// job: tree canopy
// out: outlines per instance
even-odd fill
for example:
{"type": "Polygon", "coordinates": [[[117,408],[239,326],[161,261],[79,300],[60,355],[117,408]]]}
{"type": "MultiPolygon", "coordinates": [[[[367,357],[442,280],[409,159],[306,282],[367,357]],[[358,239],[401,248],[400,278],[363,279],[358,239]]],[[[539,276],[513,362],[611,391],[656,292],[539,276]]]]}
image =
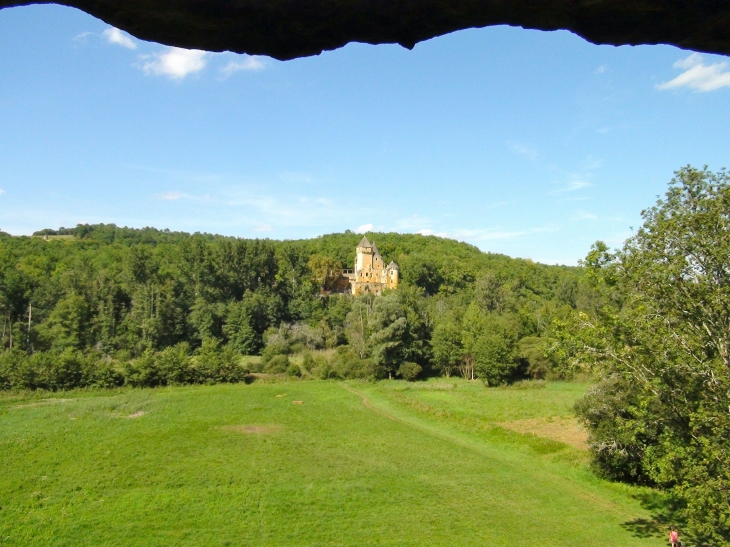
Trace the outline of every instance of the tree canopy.
{"type": "Polygon", "coordinates": [[[605,304],[594,313],[580,313],[562,324],[563,355],[578,366],[589,366],[600,375],[601,381],[577,407],[590,432],[597,469],[612,478],[656,485],[668,490],[681,504],[692,535],[713,545],[730,545],[730,174],[686,167],[677,172],[664,198],[642,213],[644,224],[625,244],[623,249],[612,254],[603,243],[596,244],[585,262],[590,278],[606,295],[605,304]]]}
{"type": "MultiPolygon", "coordinates": [[[[553,317],[590,304],[594,296],[578,268],[550,266],[483,252],[473,246],[439,237],[388,233],[367,234],[378,246],[385,260],[398,262],[402,278],[398,291],[375,298],[355,298],[335,292],[341,269],[350,267],[361,235],[349,232],[296,241],[254,240],[144,228],[139,230],[108,225],[80,225],[75,228],[45,229],[30,237],[0,238],[0,347],[4,355],[0,383],[7,387],[49,387],[98,384],[94,370],[116,370],[103,381],[127,382],[127,372],[137,379],[132,382],[165,383],[166,376],[131,373],[140,367],[170,369],[171,358],[185,354],[188,366],[225,350],[227,358],[236,361],[236,356],[262,354],[269,340],[278,340],[263,356],[296,352],[339,348],[326,374],[378,377],[427,375],[464,368],[465,361],[477,363],[472,377],[492,383],[505,382],[521,363],[516,346],[524,336],[543,336],[553,317]],[[453,328],[470,333],[449,350],[431,335],[453,328]],[[65,379],[61,356],[73,354],[81,374],[65,379]],[[52,372],[36,375],[29,373],[43,360],[52,372]]],[[[207,381],[199,374],[171,374],[169,382],[179,382],[182,377],[207,381]]]]}

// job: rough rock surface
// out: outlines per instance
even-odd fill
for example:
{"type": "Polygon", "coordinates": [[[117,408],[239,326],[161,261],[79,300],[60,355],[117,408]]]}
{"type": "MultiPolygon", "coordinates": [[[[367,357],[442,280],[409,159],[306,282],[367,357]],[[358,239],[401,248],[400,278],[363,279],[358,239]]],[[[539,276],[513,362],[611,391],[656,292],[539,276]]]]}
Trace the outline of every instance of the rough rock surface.
{"type": "MultiPolygon", "coordinates": [[[[281,60],[316,54],[341,47],[349,42],[377,43],[397,43],[411,49],[417,42],[465,28],[504,24],[544,30],[567,29],[594,43],[619,45],[664,43],[699,51],[730,54],[730,3],[726,0],[64,0],[58,3],[78,8],[141,39],[188,48],[268,55],[281,60]]],[[[0,8],[48,2],[0,0],[0,8]]]]}

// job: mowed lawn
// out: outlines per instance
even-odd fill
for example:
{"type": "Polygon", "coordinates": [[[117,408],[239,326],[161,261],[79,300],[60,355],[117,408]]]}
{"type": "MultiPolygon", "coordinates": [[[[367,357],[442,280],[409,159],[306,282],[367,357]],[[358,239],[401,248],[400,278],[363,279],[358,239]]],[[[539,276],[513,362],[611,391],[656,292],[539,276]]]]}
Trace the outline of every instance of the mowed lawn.
{"type": "Polygon", "coordinates": [[[586,385],[553,383],[541,389],[485,388],[476,383],[443,380],[425,383],[382,382],[378,384],[303,381],[273,384],[201,386],[143,390],[80,392],[54,394],[0,397],[0,546],[215,546],[226,545],[317,546],[536,546],[663,545],[660,539],[634,537],[623,524],[647,516],[628,488],[598,480],[587,470],[585,453],[562,443],[512,431],[493,424],[528,419],[552,420],[570,417],[570,408],[586,385]]]}

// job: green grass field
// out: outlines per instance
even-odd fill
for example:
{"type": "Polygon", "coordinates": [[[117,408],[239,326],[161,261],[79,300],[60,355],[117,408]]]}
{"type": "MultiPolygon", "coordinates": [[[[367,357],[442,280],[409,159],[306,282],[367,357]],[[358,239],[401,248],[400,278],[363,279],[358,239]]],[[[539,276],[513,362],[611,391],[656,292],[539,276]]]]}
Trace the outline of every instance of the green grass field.
{"type": "Polygon", "coordinates": [[[637,490],[599,480],[587,468],[585,452],[551,439],[551,424],[569,421],[571,406],[587,386],[567,383],[485,389],[481,384],[442,380],[423,383],[382,382],[377,384],[306,381],[52,394],[5,395],[0,398],[0,545],[67,546],[210,546],[233,545],[310,546],[534,546],[663,545],[662,539],[633,536],[629,523],[649,517],[636,498],[637,490]],[[494,423],[535,423],[543,436],[515,432],[494,423]]]}

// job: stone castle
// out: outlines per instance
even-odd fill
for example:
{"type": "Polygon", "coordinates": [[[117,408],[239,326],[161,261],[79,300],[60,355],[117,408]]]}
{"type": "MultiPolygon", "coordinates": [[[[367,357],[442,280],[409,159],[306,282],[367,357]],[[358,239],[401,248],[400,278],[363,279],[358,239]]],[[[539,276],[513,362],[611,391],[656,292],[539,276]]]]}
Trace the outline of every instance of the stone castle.
{"type": "Polygon", "coordinates": [[[399,269],[397,264],[392,261],[386,267],[375,243],[371,244],[365,236],[356,247],[356,257],[353,270],[343,270],[343,277],[349,281],[349,287],[353,295],[359,295],[367,293],[379,295],[385,289],[396,289],[399,281],[399,269]]]}

